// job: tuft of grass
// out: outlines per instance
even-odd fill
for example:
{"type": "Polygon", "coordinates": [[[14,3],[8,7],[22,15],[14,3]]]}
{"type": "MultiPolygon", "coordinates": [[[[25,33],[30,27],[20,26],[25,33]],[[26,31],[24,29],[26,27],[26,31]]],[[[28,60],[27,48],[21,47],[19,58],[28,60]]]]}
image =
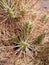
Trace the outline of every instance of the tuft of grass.
{"type": "MultiPolygon", "coordinates": [[[[27,22],[23,26],[21,30],[21,32],[20,32],[21,36],[19,38],[17,36],[12,37],[13,42],[16,44],[16,47],[14,48],[16,50],[16,56],[18,54],[18,57],[20,57],[24,55],[25,57],[27,56],[32,58],[32,55],[35,49],[34,44],[37,44],[37,43],[40,44],[44,38],[45,36],[45,34],[41,34],[33,41],[30,40],[29,36],[32,30],[32,25],[29,22],[27,22]],[[31,53],[29,54],[29,53],[31,53]],[[25,55],[27,55],[25,56],[25,55]],[[17,41],[18,40],[18,41],[17,41]],[[30,41],[29,41],[30,40],[30,41]],[[31,42],[30,42],[31,41],[31,42]],[[31,55],[30,54],[31,54],[31,55]]],[[[36,52],[36,51],[35,51],[36,52]]],[[[23,58],[24,58],[24,57],[23,58]]]]}
{"type": "MultiPolygon", "coordinates": [[[[17,36],[12,36],[12,39],[14,43],[16,44],[16,55],[18,53],[19,50],[19,53],[21,53],[22,54],[24,52],[25,53],[27,52],[28,49],[30,51],[30,48],[32,50],[30,46],[30,43],[28,42],[28,37],[30,36],[28,34],[30,34],[32,30],[31,30],[31,26],[29,22],[27,22],[23,25],[23,27],[22,27],[21,32],[20,32],[21,36],[19,38],[17,36]],[[17,49],[17,47],[19,48],[17,49]],[[22,53],[21,52],[22,52],[22,53]]],[[[21,57],[21,56],[20,57],[21,57]]]]}
{"type": "Polygon", "coordinates": [[[21,15],[24,15],[25,14],[25,10],[23,9],[21,9],[20,12],[21,15]]]}
{"type": "Polygon", "coordinates": [[[0,24],[2,24],[8,20],[11,21],[13,19],[17,18],[18,11],[17,6],[17,0],[0,0],[0,8],[2,12],[3,17],[5,17],[5,18],[0,24]]]}
{"type": "Polygon", "coordinates": [[[17,38],[18,37],[14,35],[13,34],[12,39],[14,42],[18,42],[20,40],[17,38]]]}
{"type": "Polygon", "coordinates": [[[3,12],[3,15],[5,15],[9,17],[14,18],[16,17],[16,10],[15,12],[16,8],[17,7],[15,7],[17,3],[17,1],[16,0],[12,1],[14,0],[0,0],[0,7],[3,12]]]}
{"type": "Polygon", "coordinates": [[[41,41],[43,41],[45,37],[45,33],[43,33],[38,36],[37,37],[33,42],[35,44],[39,44],[43,42],[41,41]]]}

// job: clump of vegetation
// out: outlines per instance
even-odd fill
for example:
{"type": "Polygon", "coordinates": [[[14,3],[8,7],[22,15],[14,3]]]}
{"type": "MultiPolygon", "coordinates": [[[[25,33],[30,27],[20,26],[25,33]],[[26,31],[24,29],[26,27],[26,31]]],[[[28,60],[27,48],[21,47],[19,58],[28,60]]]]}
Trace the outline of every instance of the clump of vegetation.
{"type": "Polygon", "coordinates": [[[3,13],[3,15],[6,15],[8,17],[15,18],[16,16],[16,7],[15,7],[17,3],[17,1],[16,0],[12,1],[14,0],[0,0],[0,8],[2,9],[3,13]]]}
{"type": "Polygon", "coordinates": [[[17,6],[17,0],[0,0],[0,8],[2,12],[2,14],[5,18],[0,24],[1,24],[8,20],[11,21],[13,19],[17,18],[18,11],[17,6]]]}
{"type": "Polygon", "coordinates": [[[31,50],[30,45],[28,41],[29,41],[29,35],[31,32],[32,27],[31,26],[29,23],[30,22],[26,22],[23,26],[23,28],[21,30],[20,34],[21,36],[19,38],[16,36],[15,35],[13,36],[12,37],[13,42],[16,43],[16,46],[23,49],[21,50],[24,51],[22,50],[27,51],[27,48],[29,51],[29,47],[31,50]]]}
{"type": "Polygon", "coordinates": [[[11,18],[12,19],[18,18],[19,13],[20,15],[24,15],[25,14],[25,10],[24,9],[20,9],[20,11],[17,6],[18,5],[18,1],[16,0],[0,0],[0,8],[2,12],[2,14],[5,18],[5,21],[4,19],[2,23],[9,19],[11,22],[11,18]]]}
{"type": "Polygon", "coordinates": [[[41,34],[38,36],[37,37],[34,41],[34,44],[39,44],[43,42],[41,41],[43,41],[46,34],[44,33],[42,34],[41,34]]]}
{"type": "Polygon", "coordinates": [[[21,9],[20,11],[20,15],[24,15],[25,13],[25,9],[21,9]]]}
{"type": "Polygon", "coordinates": [[[31,26],[29,22],[26,22],[23,26],[20,33],[22,35],[20,37],[18,37],[14,35],[14,36],[12,36],[12,39],[15,44],[15,48],[14,48],[16,50],[16,56],[18,54],[18,57],[20,57],[23,56],[24,59],[24,55],[26,57],[28,56],[28,57],[31,57],[32,58],[33,57],[33,54],[34,52],[37,52],[33,50],[35,49],[35,46],[33,45],[40,44],[44,38],[45,36],[45,34],[41,34],[34,41],[33,40],[32,41],[30,40],[29,36],[32,30],[32,25],[31,26]],[[30,53],[30,54],[27,53],[30,53]],[[31,55],[30,54],[31,54],[31,55]]]}

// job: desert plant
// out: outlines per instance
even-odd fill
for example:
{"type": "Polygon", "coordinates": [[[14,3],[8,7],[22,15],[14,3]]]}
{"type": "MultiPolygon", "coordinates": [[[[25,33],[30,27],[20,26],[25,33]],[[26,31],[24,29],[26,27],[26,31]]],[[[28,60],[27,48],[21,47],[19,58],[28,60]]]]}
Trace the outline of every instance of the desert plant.
{"type": "Polygon", "coordinates": [[[24,15],[25,13],[25,9],[20,9],[20,15],[24,15]]]}
{"type": "Polygon", "coordinates": [[[38,36],[36,38],[33,42],[34,44],[38,44],[42,43],[42,39],[43,41],[46,34],[44,33],[43,33],[38,36]]]}
{"type": "Polygon", "coordinates": [[[12,18],[13,19],[20,17],[18,16],[20,15],[24,15],[25,11],[24,9],[19,9],[18,6],[18,1],[16,0],[0,0],[0,8],[2,12],[2,15],[0,15],[5,17],[5,18],[1,23],[1,24],[7,20],[7,18],[10,22],[12,18]]]}
{"type": "Polygon", "coordinates": [[[17,16],[17,5],[16,7],[17,3],[17,0],[0,0],[0,8],[2,12],[2,14],[5,18],[6,19],[2,21],[5,22],[9,17],[10,21],[12,18],[16,18],[17,16]]]}
{"type": "Polygon", "coordinates": [[[25,50],[29,45],[27,41],[29,40],[29,35],[31,32],[31,24],[30,26],[29,22],[27,22],[23,25],[23,29],[22,27],[20,34],[21,35],[18,39],[18,37],[14,35],[12,36],[12,40],[17,44],[19,45],[17,46],[23,47],[25,50]]]}
{"type": "Polygon", "coordinates": [[[18,53],[18,57],[24,56],[23,57],[23,58],[26,57],[27,59],[27,56],[33,58],[33,52],[35,52],[37,51],[34,51],[35,47],[34,45],[39,44],[41,43],[45,36],[45,34],[41,34],[33,41],[34,40],[31,41],[29,37],[30,34],[32,30],[32,25],[28,22],[26,22],[23,26],[20,33],[21,35],[22,36],[18,37],[14,35],[13,34],[12,39],[15,44],[16,45],[14,49],[16,50],[16,56],[18,53]]]}

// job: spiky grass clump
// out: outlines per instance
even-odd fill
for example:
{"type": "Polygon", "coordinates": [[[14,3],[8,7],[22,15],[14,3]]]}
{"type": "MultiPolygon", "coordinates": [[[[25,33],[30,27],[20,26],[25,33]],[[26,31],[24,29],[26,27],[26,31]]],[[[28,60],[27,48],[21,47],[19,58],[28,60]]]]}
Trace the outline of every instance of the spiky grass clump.
{"type": "Polygon", "coordinates": [[[2,22],[2,23],[9,19],[11,22],[11,19],[13,19],[17,17],[17,12],[18,14],[17,7],[17,0],[0,0],[0,8],[2,12],[2,16],[6,17],[5,18],[2,22]]]}
{"type": "Polygon", "coordinates": [[[43,33],[38,36],[37,37],[34,41],[33,43],[35,44],[39,44],[42,43],[42,39],[43,41],[46,34],[44,33],[43,33]]]}
{"type": "Polygon", "coordinates": [[[18,57],[19,57],[23,56],[24,60],[28,57],[33,58],[33,52],[37,52],[33,49],[35,49],[35,45],[33,44],[37,44],[35,43],[40,44],[41,43],[45,36],[45,34],[41,34],[33,41],[30,40],[29,36],[32,30],[32,25],[28,22],[26,22],[23,26],[21,30],[21,34],[20,32],[21,36],[20,37],[14,36],[16,35],[12,36],[13,43],[14,42],[16,45],[14,49],[16,50],[16,56],[18,53],[18,57]]]}
{"type": "Polygon", "coordinates": [[[25,13],[25,9],[20,9],[20,15],[24,15],[25,13]]]}
{"type": "Polygon", "coordinates": [[[21,52],[19,53],[23,52],[22,53],[27,51],[27,50],[31,49],[30,44],[28,41],[29,41],[29,35],[31,32],[31,24],[30,26],[29,22],[26,22],[21,30],[20,35],[21,35],[18,39],[18,37],[14,35],[13,37],[12,35],[12,39],[16,45],[16,50],[18,47],[18,52],[15,53],[21,52]]]}
{"type": "Polygon", "coordinates": [[[3,15],[7,15],[8,17],[15,18],[16,16],[16,10],[15,12],[16,8],[17,7],[15,7],[17,3],[17,1],[15,0],[0,0],[0,8],[2,9],[3,13],[3,15]]]}
{"type": "Polygon", "coordinates": [[[31,24],[28,22],[27,22],[23,25],[22,26],[20,34],[22,36],[18,37],[14,35],[13,37],[12,35],[12,39],[15,44],[15,49],[14,47],[15,53],[18,57],[19,58],[23,58],[24,59],[24,63],[27,64],[29,62],[26,62],[27,57],[32,58],[32,46],[31,48],[32,44],[31,46],[29,39],[29,36],[32,30],[32,24],[31,24]]]}

